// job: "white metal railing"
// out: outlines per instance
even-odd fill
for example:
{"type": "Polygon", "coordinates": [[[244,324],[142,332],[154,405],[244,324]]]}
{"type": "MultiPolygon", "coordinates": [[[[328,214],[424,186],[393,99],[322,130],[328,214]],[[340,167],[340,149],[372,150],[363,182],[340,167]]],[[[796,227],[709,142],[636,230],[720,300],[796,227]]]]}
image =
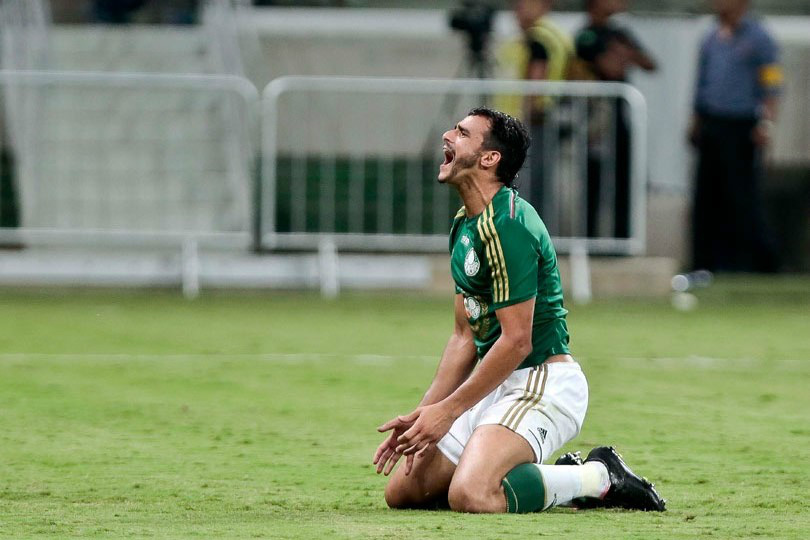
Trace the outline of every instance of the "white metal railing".
{"type": "MultiPolygon", "coordinates": [[[[340,249],[439,251],[447,250],[447,229],[458,200],[434,180],[441,154],[441,134],[465,115],[467,110],[490,98],[508,96],[548,96],[544,126],[544,194],[534,202],[550,229],[559,252],[583,249],[589,253],[642,254],[645,244],[646,164],[646,106],[643,96],[630,85],[618,83],[306,77],[285,77],[274,80],[263,91],[262,133],[261,244],[264,248],[317,249],[326,238],[340,249]],[[628,230],[622,235],[617,224],[612,223],[616,198],[616,126],[625,110],[630,137],[629,160],[628,230]],[[602,160],[598,189],[588,188],[589,162],[602,160]],[[601,115],[605,121],[600,140],[595,145],[594,118],[601,115]]],[[[520,175],[531,183],[532,171],[525,169],[520,175]]]]}
{"type": "MultiPolygon", "coordinates": [[[[260,244],[266,248],[318,249],[326,237],[340,249],[399,251],[445,251],[448,222],[458,202],[448,188],[435,182],[442,132],[485,96],[554,96],[546,125],[557,145],[552,155],[551,208],[540,208],[561,252],[570,252],[576,244],[590,253],[638,254],[644,250],[646,113],[643,97],[629,85],[610,83],[571,83],[302,77],[277,79],[265,89],[262,107],[263,161],[260,207],[260,244]],[[631,160],[630,235],[621,238],[609,227],[596,228],[599,236],[589,236],[585,216],[587,163],[591,147],[588,128],[595,98],[621,100],[628,105],[632,137],[631,160]],[[284,178],[278,177],[285,158],[288,171],[284,178]]],[[[176,244],[191,237],[215,243],[249,242],[252,237],[252,180],[257,92],[246,79],[230,76],[36,72],[1,71],[0,86],[36,90],[42,121],[35,127],[37,151],[17,156],[22,227],[0,231],[0,241],[29,243],[105,241],[132,244],[176,244]],[[236,110],[244,122],[224,123],[222,110],[236,110]],[[243,149],[234,160],[234,147],[243,149]],[[211,147],[223,152],[212,156],[211,147]]],[[[609,204],[600,210],[604,214],[614,211],[609,204]]],[[[520,174],[531,182],[531,170],[520,174]]]]}
{"type": "MultiPolygon", "coordinates": [[[[24,120],[32,141],[16,151],[16,185],[22,226],[0,229],[0,242],[26,245],[152,247],[181,248],[183,290],[191,297],[199,290],[197,247],[213,246],[246,247],[257,244],[268,249],[319,250],[322,288],[329,294],[337,294],[338,250],[440,252],[447,250],[447,227],[460,202],[451,190],[435,181],[441,154],[441,134],[473,107],[494,96],[552,96],[545,101],[546,120],[542,128],[555,145],[544,145],[547,186],[538,205],[553,234],[558,251],[571,253],[583,299],[587,297],[587,253],[638,254],[644,250],[646,123],[645,101],[636,90],[624,84],[548,83],[509,81],[319,78],[283,78],[266,87],[262,101],[252,83],[238,76],[60,72],[0,70],[0,86],[7,101],[9,88],[25,95],[38,114],[24,120]],[[621,237],[601,222],[589,237],[587,176],[588,160],[594,150],[591,119],[604,101],[625,103],[629,114],[631,191],[629,236],[621,237]],[[263,165],[259,190],[254,192],[253,174],[259,118],[261,122],[263,165]]],[[[600,141],[609,156],[615,149],[615,142],[609,136],[600,141]]],[[[608,106],[608,124],[617,122],[608,106]]],[[[531,183],[532,170],[520,172],[531,183]]],[[[607,204],[601,214],[615,211],[607,204]]]]}
{"type": "Polygon", "coordinates": [[[20,228],[0,230],[0,241],[30,245],[43,244],[184,245],[190,240],[204,244],[249,246],[253,235],[253,179],[258,91],[244,78],[221,75],[167,75],[161,74],[0,71],[0,86],[4,91],[11,87],[37,96],[38,122],[32,129],[36,143],[28,148],[16,148],[16,180],[21,218],[20,228]],[[223,109],[239,115],[243,121],[233,124],[223,122],[223,109]],[[240,147],[239,159],[234,158],[232,148],[240,147]]]}

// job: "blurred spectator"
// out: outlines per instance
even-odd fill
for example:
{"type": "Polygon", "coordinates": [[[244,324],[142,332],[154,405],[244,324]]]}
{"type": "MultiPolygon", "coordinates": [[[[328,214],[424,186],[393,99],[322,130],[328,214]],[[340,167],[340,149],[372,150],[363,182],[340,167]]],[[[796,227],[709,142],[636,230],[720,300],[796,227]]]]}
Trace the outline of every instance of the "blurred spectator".
{"type": "Polygon", "coordinates": [[[92,17],[94,21],[104,24],[128,24],[134,22],[138,22],[150,24],[191,24],[195,23],[198,0],[94,0],[92,4],[92,17]]]}
{"type": "MultiPolygon", "coordinates": [[[[499,55],[499,61],[508,78],[531,80],[565,80],[574,51],[570,36],[550,21],[547,16],[552,7],[552,0],[516,0],[513,4],[514,13],[522,33],[519,39],[504,46],[499,55]]],[[[532,146],[528,161],[531,174],[527,191],[521,194],[536,207],[547,224],[552,215],[551,194],[553,180],[554,164],[557,158],[554,149],[558,131],[551,116],[554,100],[542,97],[525,99],[517,96],[505,97],[501,96],[498,108],[524,120],[530,127],[532,146]]]]}
{"type": "Polygon", "coordinates": [[[132,14],[145,5],[148,0],[95,0],[93,6],[93,14],[96,21],[106,24],[126,24],[131,22],[132,14]]]}
{"type": "Polygon", "coordinates": [[[657,68],[654,61],[628,29],[618,26],[611,19],[612,15],[627,11],[627,0],[586,0],[586,8],[588,19],[586,26],[578,32],[575,40],[580,69],[576,78],[626,82],[628,68],[636,66],[651,72],[657,68]]]}
{"type": "Polygon", "coordinates": [[[695,268],[725,271],[775,271],[777,267],[776,252],[765,226],[759,189],[762,151],[769,144],[783,78],[776,43],[759,22],[748,16],[749,0],[714,0],[713,8],[717,16],[717,24],[707,34],[700,49],[693,117],[689,132],[690,140],[699,152],[694,195],[693,220],[693,264],[695,268]]]}
{"type": "MultiPolygon", "coordinates": [[[[590,121],[590,142],[588,158],[588,236],[599,236],[600,204],[603,188],[611,183],[603,183],[603,179],[613,178],[613,234],[619,238],[629,237],[630,165],[630,134],[623,100],[597,100],[593,103],[590,121]]],[[[649,72],[656,69],[656,63],[630,31],[611,22],[611,16],[627,10],[627,0],[586,0],[588,22],[575,38],[577,60],[570,76],[575,79],[626,82],[628,70],[636,66],[649,72]]]]}

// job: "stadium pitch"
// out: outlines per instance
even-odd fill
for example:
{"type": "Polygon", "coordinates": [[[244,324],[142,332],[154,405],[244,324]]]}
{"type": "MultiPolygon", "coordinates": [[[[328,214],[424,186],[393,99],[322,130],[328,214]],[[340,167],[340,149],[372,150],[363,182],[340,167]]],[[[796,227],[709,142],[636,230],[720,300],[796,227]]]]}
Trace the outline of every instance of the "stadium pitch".
{"type": "Polygon", "coordinates": [[[674,310],[666,299],[609,301],[571,309],[572,352],[581,362],[590,382],[591,402],[583,433],[563,450],[586,450],[600,444],[615,444],[637,472],[651,478],[669,501],[667,513],[556,510],[534,515],[465,515],[442,511],[391,511],[381,498],[385,479],[375,474],[370,459],[381,438],[374,427],[397,413],[411,409],[428,383],[452,323],[451,299],[400,294],[376,295],[349,294],[332,303],[307,294],[209,293],[190,303],[175,292],[2,292],[0,307],[0,537],[44,537],[411,538],[731,538],[754,537],[805,538],[810,527],[805,498],[810,490],[810,391],[810,279],[726,279],[698,293],[699,307],[686,313],[674,310]]]}

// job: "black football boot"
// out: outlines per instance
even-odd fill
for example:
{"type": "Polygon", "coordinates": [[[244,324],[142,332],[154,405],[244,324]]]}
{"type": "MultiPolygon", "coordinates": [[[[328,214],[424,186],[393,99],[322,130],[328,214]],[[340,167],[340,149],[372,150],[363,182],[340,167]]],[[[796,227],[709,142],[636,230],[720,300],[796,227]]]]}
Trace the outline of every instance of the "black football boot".
{"type": "Polygon", "coordinates": [[[579,451],[575,452],[570,452],[563,455],[558,458],[554,464],[557,465],[583,465],[584,462],[579,451]]]}
{"type": "Polygon", "coordinates": [[[626,465],[621,456],[613,447],[597,447],[590,452],[585,462],[595,461],[603,463],[607,469],[611,486],[603,499],[588,498],[585,504],[581,506],[581,498],[576,501],[577,506],[581,508],[608,507],[619,507],[627,509],[649,511],[666,511],[666,500],[661,498],[654,488],[654,484],[650,483],[646,478],[640,478],[626,465]]]}

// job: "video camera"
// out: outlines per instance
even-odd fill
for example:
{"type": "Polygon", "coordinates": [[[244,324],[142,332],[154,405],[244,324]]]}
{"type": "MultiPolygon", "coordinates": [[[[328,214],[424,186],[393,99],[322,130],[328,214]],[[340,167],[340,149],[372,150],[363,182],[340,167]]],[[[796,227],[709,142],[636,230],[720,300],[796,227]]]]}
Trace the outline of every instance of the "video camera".
{"type": "Polygon", "coordinates": [[[467,33],[469,50],[477,59],[482,57],[486,47],[489,35],[492,29],[495,11],[493,7],[486,3],[479,0],[463,0],[461,6],[450,12],[449,22],[450,28],[467,33]]]}

